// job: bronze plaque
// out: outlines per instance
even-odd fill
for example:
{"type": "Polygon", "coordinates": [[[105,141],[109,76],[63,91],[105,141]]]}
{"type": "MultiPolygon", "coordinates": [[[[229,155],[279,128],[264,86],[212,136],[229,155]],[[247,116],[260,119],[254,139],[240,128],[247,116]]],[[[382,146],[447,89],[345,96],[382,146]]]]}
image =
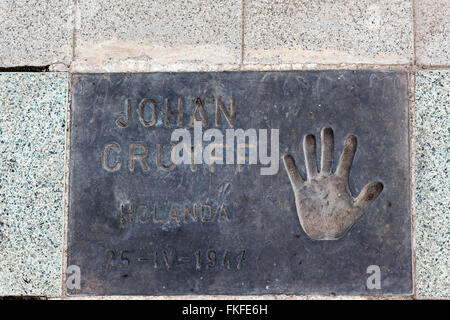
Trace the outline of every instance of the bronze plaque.
{"type": "Polygon", "coordinates": [[[412,293],[408,116],[408,72],[352,71],[290,71],[286,72],[156,73],[136,74],[76,74],[72,75],[68,261],[68,293],[75,295],[263,294],[391,294],[412,293]],[[78,284],[72,271],[79,270],[80,280],[78,284]]]}

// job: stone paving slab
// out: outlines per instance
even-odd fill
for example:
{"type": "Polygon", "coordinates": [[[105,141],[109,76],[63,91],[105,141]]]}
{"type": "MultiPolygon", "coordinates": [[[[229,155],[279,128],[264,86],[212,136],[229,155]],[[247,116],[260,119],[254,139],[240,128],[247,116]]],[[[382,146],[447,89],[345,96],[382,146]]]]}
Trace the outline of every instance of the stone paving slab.
{"type": "Polygon", "coordinates": [[[450,297],[450,207],[449,177],[450,157],[449,151],[450,139],[450,71],[422,71],[417,73],[416,77],[415,136],[415,204],[416,226],[416,248],[417,292],[420,297],[450,297]]]}
{"type": "Polygon", "coordinates": [[[88,1],[82,0],[77,2],[75,59],[72,70],[93,72],[98,71],[154,71],[196,69],[222,68],[240,63],[241,32],[241,2],[231,0],[219,1],[199,0],[170,2],[162,0],[151,1],[133,0],[114,2],[103,0],[88,1]]]}
{"type": "Polygon", "coordinates": [[[65,142],[65,126],[68,82],[66,73],[0,73],[0,280],[0,295],[18,295],[57,296],[61,294],[61,272],[63,237],[63,205],[65,142]]]}
{"type": "MultiPolygon", "coordinates": [[[[408,77],[406,72],[354,71],[293,71],[289,72],[272,72],[72,74],[72,109],[68,241],[68,266],[78,266],[81,271],[81,288],[69,288],[70,295],[272,294],[411,294],[412,288],[408,122],[408,77]],[[190,163],[173,165],[170,159],[171,135],[175,129],[185,128],[192,134],[191,120],[201,116],[205,128],[228,133],[229,129],[279,129],[279,155],[271,141],[272,173],[263,173],[268,166],[257,162],[252,165],[190,163]],[[308,179],[299,192],[282,164],[288,154],[293,156],[303,177],[308,179]],[[304,136],[311,133],[317,136],[317,153],[325,149],[320,177],[312,168],[318,164],[308,152],[304,136]],[[349,148],[357,145],[357,149],[350,176],[342,164],[351,152],[349,148]],[[368,285],[368,279],[373,272],[380,272],[379,286],[368,285]],[[303,205],[296,209],[297,196],[303,205]]],[[[251,140],[250,145],[257,143],[260,161],[264,143],[251,140]]]]}
{"type": "Polygon", "coordinates": [[[403,0],[369,0],[331,1],[283,0],[279,1],[263,0],[245,1],[244,64],[275,64],[286,63],[293,64],[297,63],[318,64],[406,64],[412,62],[413,54],[413,33],[411,1],[403,0]]]}
{"type": "Polygon", "coordinates": [[[450,64],[450,0],[420,0],[415,2],[416,8],[416,51],[417,61],[419,64],[431,66],[442,65],[446,65],[450,64]]]}
{"type": "Polygon", "coordinates": [[[46,1],[34,0],[2,0],[0,3],[0,67],[31,66],[40,66],[58,63],[69,65],[72,54],[72,34],[73,30],[71,16],[72,13],[71,0],[46,1]]]}

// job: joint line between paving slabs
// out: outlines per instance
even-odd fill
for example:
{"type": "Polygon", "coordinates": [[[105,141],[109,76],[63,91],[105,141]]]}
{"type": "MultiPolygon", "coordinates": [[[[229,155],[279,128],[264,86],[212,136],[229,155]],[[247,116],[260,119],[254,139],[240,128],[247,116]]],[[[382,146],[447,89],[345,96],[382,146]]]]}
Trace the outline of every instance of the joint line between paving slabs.
{"type": "Polygon", "coordinates": [[[416,0],[412,0],[411,5],[412,3],[412,26],[413,44],[413,62],[414,66],[417,66],[416,44],[416,0]]]}
{"type": "Polygon", "coordinates": [[[71,73],[68,73],[67,81],[68,81],[67,99],[66,114],[66,141],[65,146],[66,150],[64,168],[64,224],[63,228],[64,232],[63,238],[62,267],[62,273],[61,277],[62,281],[61,286],[62,297],[67,297],[66,287],[67,267],[68,234],[68,221],[69,199],[69,190],[70,168],[70,152],[71,138],[70,140],[71,132],[71,73]]]}
{"type": "Polygon", "coordinates": [[[77,14],[78,0],[73,0],[72,3],[72,22],[73,26],[72,31],[72,54],[71,65],[75,60],[75,53],[76,41],[77,21],[76,16],[77,14]]]}
{"type": "Polygon", "coordinates": [[[415,177],[414,173],[415,163],[415,140],[414,136],[415,114],[415,78],[416,70],[411,70],[407,72],[410,80],[408,91],[410,104],[409,107],[409,124],[408,122],[409,130],[409,149],[410,191],[410,210],[411,216],[410,220],[411,226],[411,260],[412,266],[412,294],[415,299],[417,293],[416,272],[416,258],[415,235],[415,209],[414,205],[415,201],[415,177]]]}
{"type": "Polygon", "coordinates": [[[241,70],[244,64],[245,36],[245,0],[241,0],[241,43],[240,58],[240,62],[241,70]]]}

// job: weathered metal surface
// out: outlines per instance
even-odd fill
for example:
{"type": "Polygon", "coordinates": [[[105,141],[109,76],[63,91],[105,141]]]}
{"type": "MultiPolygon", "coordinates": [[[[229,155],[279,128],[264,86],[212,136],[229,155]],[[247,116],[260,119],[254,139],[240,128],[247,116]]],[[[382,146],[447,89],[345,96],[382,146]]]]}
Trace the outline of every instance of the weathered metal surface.
{"type": "Polygon", "coordinates": [[[408,115],[407,72],[337,71],[287,72],[169,73],[134,74],[76,74],[72,76],[72,95],[68,264],[80,266],[81,273],[81,289],[68,289],[69,294],[330,294],[371,294],[408,293],[412,290],[410,230],[408,115]],[[279,170],[274,175],[261,175],[262,164],[186,164],[170,165],[171,135],[176,128],[186,128],[192,133],[191,121],[196,107],[196,120],[203,120],[204,129],[216,128],[225,134],[226,129],[269,129],[279,129],[279,170]],[[380,268],[380,289],[366,284],[376,265],[380,268]],[[181,103],[183,118],[175,113],[181,103]],[[283,157],[291,175],[292,185],[283,162],[283,157]],[[316,150],[309,134],[316,136],[316,150]],[[293,158],[299,171],[293,170],[293,158]],[[232,102],[235,107],[235,116],[231,111],[232,102]]]}

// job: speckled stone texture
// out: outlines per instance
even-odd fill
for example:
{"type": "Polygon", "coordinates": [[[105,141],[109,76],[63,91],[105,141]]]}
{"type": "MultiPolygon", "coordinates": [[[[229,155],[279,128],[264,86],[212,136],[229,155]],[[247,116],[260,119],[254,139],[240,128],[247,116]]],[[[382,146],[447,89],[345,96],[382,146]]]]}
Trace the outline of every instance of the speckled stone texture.
{"type": "Polygon", "coordinates": [[[415,2],[416,6],[416,53],[418,63],[425,65],[446,65],[450,63],[450,0],[420,0],[415,2]]]}
{"type": "Polygon", "coordinates": [[[363,63],[368,64],[398,64],[412,62],[413,53],[412,8],[409,0],[359,0],[337,1],[328,0],[320,1],[296,0],[254,0],[245,2],[245,8],[244,63],[255,64],[293,64],[297,63],[334,64],[344,63],[349,64],[363,63]]]}
{"type": "Polygon", "coordinates": [[[25,66],[39,66],[57,63],[69,64],[71,59],[72,27],[71,14],[72,10],[71,6],[72,0],[45,1],[33,0],[0,0],[0,67],[25,66]]]}
{"type": "Polygon", "coordinates": [[[67,73],[0,73],[0,291],[0,295],[22,295],[55,296],[61,294],[61,273],[63,234],[63,207],[66,105],[67,97],[67,73]]]}
{"type": "Polygon", "coordinates": [[[140,0],[109,1],[103,0],[80,0],[77,7],[75,60],[72,69],[76,71],[163,71],[168,70],[175,71],[183,69],[203,70],[227,68],[231,65],[238,65],[240,61],[241,31],[241,1],[225,0],[221,1],[197,0],[171,2],[163,0],[148,1],[140,0]]]}
{"type": "Polygon", "coordinates": [[[416,95],[415,138],[416,142],[415,169],[415,206],[416,222],[417,294],[422,297],[450,297],[450,209],[449,174],[450,160],[449,153],[450,137],[449,133],[450,127],[450,71],[424,71],[418,73],[416,77],[416,95]]]}

